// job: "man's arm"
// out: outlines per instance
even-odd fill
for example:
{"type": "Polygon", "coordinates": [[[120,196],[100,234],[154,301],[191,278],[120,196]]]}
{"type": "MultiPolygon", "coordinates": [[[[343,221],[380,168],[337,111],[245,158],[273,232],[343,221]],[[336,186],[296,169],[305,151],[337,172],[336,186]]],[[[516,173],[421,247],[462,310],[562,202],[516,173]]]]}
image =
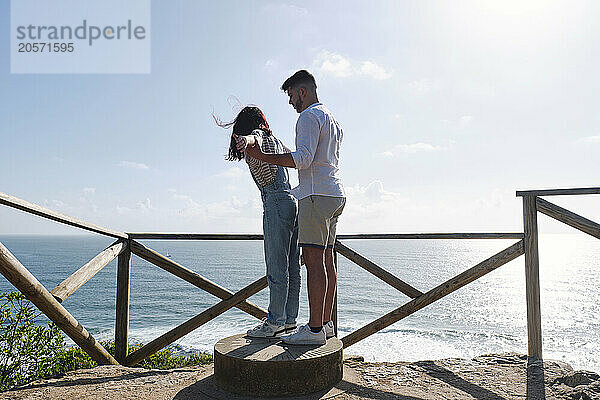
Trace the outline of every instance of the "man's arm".
{"type": "Polygon", "coordinates": [[[249,156],[262,161],[266,162],[270,164],[286,167],[297,168],[293,159],[290,153],[278,154],[267,154],[263,153],[261,147],[256,145],[254,146],[249,146],[246,148],[246,152],[249,156]]]}

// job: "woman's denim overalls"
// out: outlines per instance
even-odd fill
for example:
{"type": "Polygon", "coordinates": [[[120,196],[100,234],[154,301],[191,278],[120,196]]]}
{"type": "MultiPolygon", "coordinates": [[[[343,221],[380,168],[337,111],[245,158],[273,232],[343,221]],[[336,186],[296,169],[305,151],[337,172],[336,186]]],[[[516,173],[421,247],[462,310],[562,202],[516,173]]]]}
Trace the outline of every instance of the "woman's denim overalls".
{"type": "MultiPolygon", "coordinates": [[[[278,166],[276,178],[272,184],[261,187],[253,176],[260,191],[263,204],[263,215],[264,249],[270,297],[268,312],[268,321],[275,325],[294,324],[298,315],[300,283],[300,271],[298,239],[297,202],[291,193],[287,168],[278,166]]],[[[283,153],[283,147],[280,141],[275,138],[278,153],[283,153]]]]}

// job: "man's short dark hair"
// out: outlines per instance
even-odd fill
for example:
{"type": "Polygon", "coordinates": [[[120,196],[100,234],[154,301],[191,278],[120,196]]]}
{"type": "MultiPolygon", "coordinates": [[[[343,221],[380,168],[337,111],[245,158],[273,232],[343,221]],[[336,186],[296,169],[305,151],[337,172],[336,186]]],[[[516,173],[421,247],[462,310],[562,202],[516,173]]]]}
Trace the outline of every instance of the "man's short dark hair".
{"type": "Polygon", "coordinates": [[[282,91],[287,92],[291,88],[295,88],[300,86],[304,86],[315,91],[317,87],[316,82],[314,77],[311,73],[306,70],[299,70],[290,77],[282,84],[281,89],[282,91]]]}

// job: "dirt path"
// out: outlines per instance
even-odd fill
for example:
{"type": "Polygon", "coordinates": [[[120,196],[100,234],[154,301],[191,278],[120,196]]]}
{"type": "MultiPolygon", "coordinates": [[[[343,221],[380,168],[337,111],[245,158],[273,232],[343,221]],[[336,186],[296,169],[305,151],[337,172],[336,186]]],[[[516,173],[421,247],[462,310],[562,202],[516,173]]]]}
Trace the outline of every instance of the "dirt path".
{"type": "MultiPolygon", "coordinates": [[[[348,357],[345,362],[344,380],[329,391],[295,399],[334,399],[338,400],[397,399],[411,400],[430,399],[448,400],[477,399],[503,400],[522,399],[570,399],[579,400],[600,399],[600,377],[593,372],[575,371],[566,363],[555,361],[538,362],[527,364],[526,356],[513,354],[479,356],[471,360],[451,359],[432,361],[385,363],[367,363],[356,357],[348,357]]],[[[167,399],[187,400],[196,399],[220,399],[245,400],[249,398],[230,394],[215,387],[212,376],[212,365],[203,367],[169,370],[148,370],[115,366],[105,366],[71,372],[60,378],[35,382],[19,389],[0,394],[0,399],[43,399],[47,400],[96,399],[115,400],[138,399],[158,400],[167,399]]]]}

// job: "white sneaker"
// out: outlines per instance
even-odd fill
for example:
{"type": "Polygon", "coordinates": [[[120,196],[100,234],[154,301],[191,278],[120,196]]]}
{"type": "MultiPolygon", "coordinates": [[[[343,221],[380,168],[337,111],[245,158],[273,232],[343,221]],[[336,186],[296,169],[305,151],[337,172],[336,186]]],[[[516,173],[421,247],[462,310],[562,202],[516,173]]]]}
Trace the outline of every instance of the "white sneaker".
{"type": "Polygon", "coordinates": [[[282,336],[282,341],[287,344],[296,345],[322,345],[326,343],[326,337],[324,329],[317,333],[313,333],[310,328],[308,324],[300,326],[295,333],[290,335],[282,336]]]}
{"type": "Polygon", "coordinates": [[[332,321],[330,321],[323,325],[323,327],[326,335],[326,339],[328,339],[334,337],[335,337],[335,330],[334,325],[332,321]]]}
{"type": "Polygon", "coordinates": [[[247,331],[247,336],[255,338],[269,338],[280,337],[285,332],[284,326],[272,324],[265,318],[259,325],[247,331]]]}

